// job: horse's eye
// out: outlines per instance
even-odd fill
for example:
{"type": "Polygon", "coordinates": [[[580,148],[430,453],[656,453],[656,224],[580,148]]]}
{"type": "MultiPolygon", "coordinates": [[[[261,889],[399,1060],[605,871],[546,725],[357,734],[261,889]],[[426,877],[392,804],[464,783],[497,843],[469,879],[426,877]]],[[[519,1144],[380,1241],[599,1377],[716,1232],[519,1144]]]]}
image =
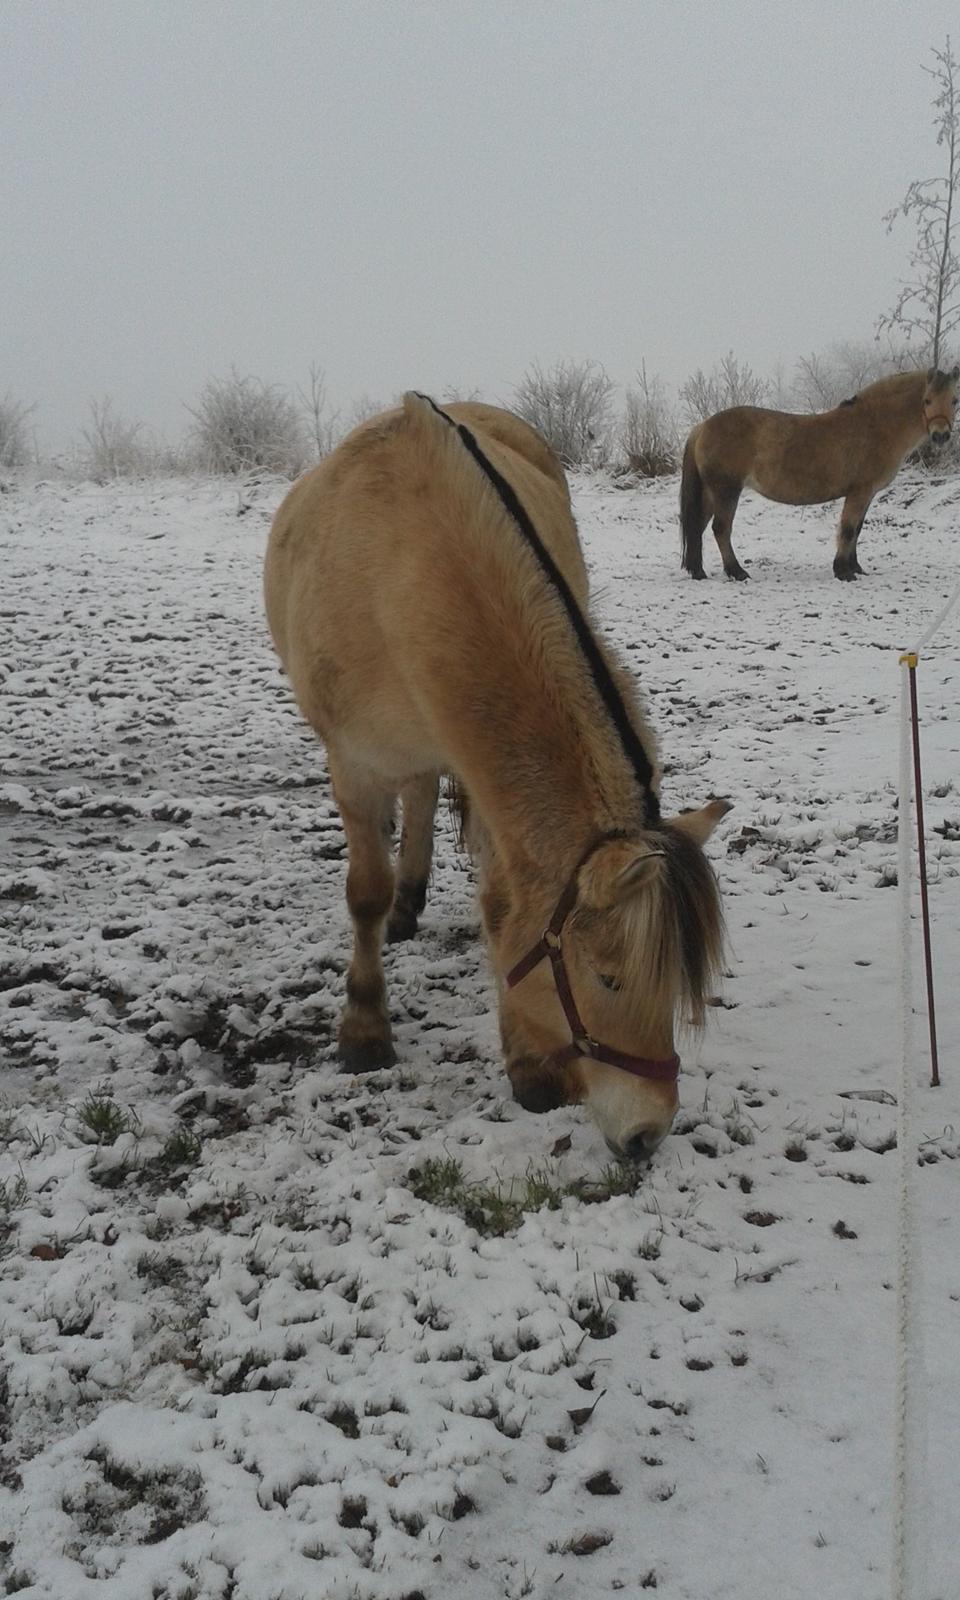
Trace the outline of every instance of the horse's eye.
{"type": "Polygon", "coordinates": [[[607,974],[599,973],[598,976],[600,981],[607,990],[614,991],[619,991],[621,987],[620,981],[614,976],[607,974]]]}

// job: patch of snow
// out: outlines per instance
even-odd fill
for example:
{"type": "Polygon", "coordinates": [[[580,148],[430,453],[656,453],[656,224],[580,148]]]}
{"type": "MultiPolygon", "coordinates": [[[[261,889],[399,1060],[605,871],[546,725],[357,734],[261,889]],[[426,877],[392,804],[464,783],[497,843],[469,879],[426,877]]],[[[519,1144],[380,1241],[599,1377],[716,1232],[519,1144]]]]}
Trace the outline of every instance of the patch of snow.
{"type": "MultiPolygon", "coordinates": [[[[888,1588],[892,1444],[898,925],[896,894],[897,651],[933,617],[955,582],[955,486],[902,476],[876,504],[861,540],[870,577],[840,585],[831,574],[833,507],[796,510],[745,498],[735,532],[751,583],[691,582],[679,571],[675,479],[626,492],[588,474],[572,485],[602,626],[640,678],[663,749],[666,812],[724,793],[736,803],[711,844],[729,925],[730,965],[704,1038],[687,1043],[677,1124],[637,1191],[591,1202],[607,1158],[599,1133],[574,1109],[531,1118],[510,1100],[468,870],[444,821],[422,934],[385,957],[399,1065],[361,1079],[338,1071],[333,1048],[348,947],[343,842],[320,748],[299,717],[270,647],[260,605],[260,565],[276,484],[238,511],[236,490],[214,483],[12,489],[2,546],[0,868],[0,1582],[40,1600],[415,1600],[562,1600],[654,1589],[672,1600],[740,1600],[757,1594],[879,1600],[888,1588]],[[535,1175],[557,1198],[499,1238],[414,1190],[426,1162],[455,1159],[469,1192],[516,1196],[535,1175]]],[[[960,1271],[955,1235],[960,1169],[960,1022],[949,976],[960,965],[957,638],[946,629],[919,669],[943,1088],[919,1091],[924,1318],[928,1329],[929,1474],[923,1489],[932,1596],[954,1594],[951,1519],[958,1483],[960,1271]]]]}

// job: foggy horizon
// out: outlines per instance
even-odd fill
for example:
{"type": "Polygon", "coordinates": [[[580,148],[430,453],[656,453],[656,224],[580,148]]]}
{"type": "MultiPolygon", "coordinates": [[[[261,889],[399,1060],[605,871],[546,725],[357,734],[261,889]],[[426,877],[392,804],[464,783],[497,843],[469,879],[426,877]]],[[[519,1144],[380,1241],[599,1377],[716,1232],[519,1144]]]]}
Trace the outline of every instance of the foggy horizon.
{"type": "Polygon", "coordinates": [[[64,449],[88,423],[90,402],[109,394],[119,414],[176,441],[206,381],[237,371],[292,390],[307,388],[311,363],[324,370],[330,406],[346,413],[365,397],[385,402],[407,387],[466,390],[502,402],[532,364],[593,360],[625,388],[642,364],[672,387],[731,352],[766,377],[836,343],[871,341],[879,314],[892,308],[915,235],[908,218],[888,233],[883,220],[914,179],[939,172],[928,68],[955,15],[945,3],[808,4],[798,11],[741,0],[714,7],[572,0],[555,4],[339,3],[104,0],[11,1],[0,14],[2,194],[6,249],[0,259],[0,392],[30,405],[41,448],[64,449]]]}

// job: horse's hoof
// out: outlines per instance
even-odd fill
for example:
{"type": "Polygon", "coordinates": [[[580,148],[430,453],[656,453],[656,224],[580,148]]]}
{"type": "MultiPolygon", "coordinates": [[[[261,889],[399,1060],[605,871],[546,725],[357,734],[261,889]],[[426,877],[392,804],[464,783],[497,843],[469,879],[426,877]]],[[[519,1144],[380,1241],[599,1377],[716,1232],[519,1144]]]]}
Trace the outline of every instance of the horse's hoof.
{"type": "Polygon", "coordinates": [[[848,582],[853,581],[857,578],[858,574],[857,570],[849,567],[839,567],[834,565],[834,577],[841,581],[848,582]]]}
{"type": "Polygon", "coordinates": [[[388,920],[386,928],[386,943],[393,943],[407,941],[414,938],[418,930],[418,919],[416,913],[404,911],[398,911],[391,914],[388,920]]]}
{"type": "Polygon", "coordinates": [[[690,577],[695,580],[703,580],[707,577],[705,571],[702,566],[698,568],[687,568],[685,569],[690,577]]]}
{"type": "Polygon", "coordinates": [[[404,880],[398,883],[386,928],[386,940],[390,943],[399,942],[411,939],[416,935],[419,915],[423,910],[426,903],[427,878],[417,880],[404,880]]]}
{"type": "Polygon", "coordinates": [[[731,579],[738,581],[748,580],[750,574],[740,565],[726,569],[726,576],[731,579]]]}
{"type": "Polygon", "coordinates": [[[342,1071],[357,1074],[369,1073],[393,1066],[397,1059],[391,1040],[374,1039],[347,1041],[341,1039],[338,1045],[338,1054],[342,1071]]]}

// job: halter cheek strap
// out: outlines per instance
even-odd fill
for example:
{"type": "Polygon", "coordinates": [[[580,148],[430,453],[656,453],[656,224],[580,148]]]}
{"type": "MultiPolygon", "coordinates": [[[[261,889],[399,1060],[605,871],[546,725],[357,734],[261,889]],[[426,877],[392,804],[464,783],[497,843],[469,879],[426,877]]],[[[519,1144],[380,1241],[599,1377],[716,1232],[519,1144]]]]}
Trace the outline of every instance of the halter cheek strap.
{"type": "Polygon", "coordinates": [[[634,1056],[593,1040],[586,1032],[573,995],[563,957],[561,930],[576,901],[578,872],[590,855],[613,835],[606,835],[591,845],[578,862],[565,887],[547,927],[539,940],[507,973],[505,983],[512,989],[544,959],[550,960],[556,990],[571,1033],[571,1042],[546,1058],[559,1067],[579,1057],[596,1060],[615,1067],[632,1075],[657,1081],[675,1082],[679,1073],[680,1060],[676,1054],[663,1059],[634,1056]]]}

